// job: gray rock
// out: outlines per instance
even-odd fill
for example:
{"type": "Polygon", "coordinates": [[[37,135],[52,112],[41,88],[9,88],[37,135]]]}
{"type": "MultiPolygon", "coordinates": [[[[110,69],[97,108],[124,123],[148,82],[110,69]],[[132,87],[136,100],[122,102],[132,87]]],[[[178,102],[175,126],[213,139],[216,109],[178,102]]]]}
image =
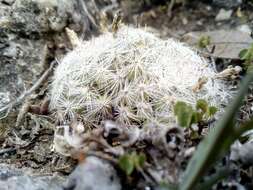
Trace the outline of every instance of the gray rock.
{"type": "Polygon", "coordinates": [[[80,7],[78,7],[77,1],[63,0],[15,0],[12,5],[10,0],[9,1],[9,6],[6,1],[0,0],[0,69],[0,93],[8,93],[12,96],[8,98],[12,100],[19,96],[24,90],[29,88],[41,74],[43,65],[41,63],[43,59],[43,52],[46,42],[52,43],[57,35],[57,43],[61,41],[66,41],[66,37],[65,37],[59,33],[69,24],[78,28],[81,22],[85,22],[80,12],[80,7]]]}
{"type": "Polygon", "coordinates": [[[12,27],[14,31],[19,32],[23,34],[28,35],[36,33],[43,33],[53,31],[61,31],[67,24],[68,18],[70,17],[71,13],[75,11],[74,8],[74,1],[64,0],[16,0],[12,7],[12,14],[10,17],[12,23],[12,27]]]}
{"type": "Polygon", "coordinates": [[[43,58],[42,54],[44,46],[46,42],[43,40],[39,40],[23,39],[13,35],[6,34],[6,36],[0,37],[0,53],[0,82],[1,80],[0,87],[0,93],[8,92],[12,95],[11,99],[16,98],[19,94],[23,92],[25,87],[27,88],[25,81],[30,82],[34,82],[41,73],[43,67],[41,63],[43,58]]]}
{"type": "Polygon", "coordinates": [[[0,92],[0,107],[1,107],[9,103],[10,101],[10,94],[8,92],[4,93],[5,92],[0,92]]]}
{"type": "Polygon", "coordinates": [[[253,141],[250,141],[244,144],[239,143],[241,142],[237,142],[232,145],[231,150],[230,159],[233,161],[239,161],[243,164],[248,165],[252,165],[253,163],[253,141]]]}
{"type": "Polygon", "coordinates": [[[0,190],[62,190],[62,188],[61,184],[63,183],[64,179],[63,177],[57,176],[37,176],[39,175],[33,176],[32,172],[31,175],[28,171],[26,172],[20,170],[4,164],[0,164],[0,190]]]}
{"type": "MultiPolygon", "coordinates": [[[[34,82],[41,73],[43,67],[41,64],[43,57],[43,50],[46,40],[42,39],[24,38],[17,33],[13,33],[13,29],[8,24],[0,28],[0,92],[2,99],[0,104],[5,104],[14,99],[24,91],[28,86],[25,80],[29,83],[34,82]]],[[[5,5],[0,3],[0,23],[11,19],[12,11],[13,7],[5,5]]],[[[29,25],[29,19],[25,25],[29,25]]],[[[16,0],[15,4],[21,1],[16,0]]],[[[20,14],[20,18],[22,17],[20,14]]]]}
{"type": "Polygon", "coordinates": [[[216,21],[220,21],[229,20],[230,19],[233,12],[234,11],[230,10],[220,9],[219,13],[217,14],[215,19],[216,21]]]}
{"type": "Polygon", "coordinates": [[[96,157],[88,157],[84,162],[78,165],[74,171],[70,175],[66,185],[65,186],[66,189],[79,190],[119,190],[121,189],[121,185],[119,181],[119,179],[113,167],[108,163],[96,157]]]}
{"type": "Polygon", "coordinates": [[[8,5],[2,4],[0,1],[0,22],[1,24],[1,20],[6,19],[4,17],[8,16],[9,15],[11,10],[10,11],[10,6],[8,5]]]}
{"type": "Polygon", "coordinates": [[[212,48],[213,45],[215,45],[215,49],[212,55],[215,57],[219,58],[230,59],[240,59],[239,54],[242,49],[246,49],[250,48],[250,47],[253,42],[253,40],[250,35],[244,32],[241,32],[237,30],[213,30],[215,31],[205,32],[191,32],[187,34],[184,35],[182,41],[183,41],[189,44],[196,45],[197,45],[199,41],[202,36],[209,36],[210,38],[210,44],[209,48],[212,48]]]}
{"type": "MultiPolygon", "coordinates": [[[[30,88],[31,84],[35,82],[41,74],[43,70],[43,66],[41,63],[44,58],[43,52],[45,45],[49,42],[51,45],[55,40],[57,44],[66,41],[66,37],[61,33],[68,24],[77,28],[80,23],[85,21],[84,16],[80,14],[80,7],[78,7],[75,0],[0,0],[0,107],[10,102],[18,97],[21,93],[30,88]]],[[[52,190],[56,190],[61,189],[63,180],[59,177],[45,176],[39,176],[39,171],[36,175],[26,172],[24,168],[20,170],[7,165],[0,164],[0,190],[52,190]]],[[[94,173],[88,172],[87,177],[85,172],[85,179],[79,178],[84,181],[87,187],[96,183],[95,189],[111,189],[120,189],[120,184],[115,171],[109,164],[95,159],[87,158],[88,165],[85,164],[84,171],[93,170],[90,166],[94,167],[94,173]],[[88,182],[86,179],[93,179],[92,183],[88,182]],[[97,179],[100,181],[97,184],[97,179]]],[[[10,118],[7,125],[10,126],[15,125],[16,117],[14,120],[10,118]]],[[[43,151],[39,145],[34,152],[39,152],[43,151]]],[[[57,58],[61,52],[50,52],[55,54],[57,58]]],[[[41,161],[38,155],[34,154],[34,158],[41,161]]],[[[6,125],[4,122],[4,128],[6,125]]],[[[2,123],[0,124],[1,129],[2,123]]],[[[69,178],[73,179],[74,177],[69,178]]]]}
{"type": "Polygon", "coordinates": [[[238,26],[237,29],[239,31],[246,33],[250,35],[252,31],[249,25],[245,24],[238,26]]]}

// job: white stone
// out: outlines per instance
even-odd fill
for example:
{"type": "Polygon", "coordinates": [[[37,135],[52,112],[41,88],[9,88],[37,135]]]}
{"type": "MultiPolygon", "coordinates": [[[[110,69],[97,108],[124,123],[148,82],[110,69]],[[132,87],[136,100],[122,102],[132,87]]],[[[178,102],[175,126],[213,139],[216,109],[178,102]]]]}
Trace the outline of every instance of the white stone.
{"type": "Polygon", "coordinates": [[[215,20],[218,21],[222,21],[229,20],[230,19],[233,12],[233,10],[230,10],[220,9],[219,13],[217,14],[215,20]]]}
{"type": "Polygon", "coordinates": [[[237,30],[245,33],[246,33],[250,35],[252,31],[250,27],[248,26],[250,25],[244,24],[239,26],[238,25],[237,30]]]}
{"type": "Polygon", "coordinates": [[[70,174],[69,178],[65,187],[67,188],[73,187],[70,189],[77,190],[119,190],[121,189],[121,185],[118,177],[114,168],[107,162],[96,157],[87,157],[84,162],[79,164],[74,171],[70,174]]]}

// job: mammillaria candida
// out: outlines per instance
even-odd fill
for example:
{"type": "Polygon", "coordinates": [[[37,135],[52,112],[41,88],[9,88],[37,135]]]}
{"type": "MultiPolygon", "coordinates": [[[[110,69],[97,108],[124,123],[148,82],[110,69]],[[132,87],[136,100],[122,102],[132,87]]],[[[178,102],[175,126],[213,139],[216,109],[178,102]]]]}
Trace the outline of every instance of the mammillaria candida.
{"type": "Polygon", "coordinates": [[[220,108],[221,103],[226,101],[229,94],[226,86],[223,81],[215,77],[216,73],[214,68],[192,50],[183,44],[172,39],[163,40],[144,30],[125,26],[121,26],[115,34],[108,32],[90,40],[83,42],[65,56],[57,68],[54,75],[51,92],[51,102],[50,107],[61,121],[70,121],[75,118],[81,119],[85,127],[97,126],[104,120],[111,119],[127,126],[141,126],[156,121],[165,125],[174,120],[173,110],[173,106],[176,101],[184,101],[190,104],[194,105],[199,98],[205,99],[211,104],[220,108]]]}

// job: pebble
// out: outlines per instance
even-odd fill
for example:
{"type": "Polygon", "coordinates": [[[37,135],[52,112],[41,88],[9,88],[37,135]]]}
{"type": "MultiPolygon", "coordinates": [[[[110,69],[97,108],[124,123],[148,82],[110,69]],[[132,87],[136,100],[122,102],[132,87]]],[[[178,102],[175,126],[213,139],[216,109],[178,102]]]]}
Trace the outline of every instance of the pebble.
{"type": "Polygon", "coordinates": [[[25,172],[12,166],[4,164],[0,164],[0,190],[62,190],[61,183],[62,185],[63,179],[63,178],[59,176],[36,176],[32,176],[31,171],[27,171],[25,172]]]}
{"type": "Polygon", "coordinates": [[[0,92],[0,107],[4,106],[10,102],[10,96],[9,92],[0,92]]]}
{"type": "Polygon", "coordinates": [[[222,21],[229,20],[230,19],[233,12],[233,10],[230,10],[220,9],[219,13],[216,15],[215,21],[222,21]]]}
{"type": "Polygon", "coordinates": [[[118,177],[114,168],[107,162],[96,157],[90,156],[91,157],[87,157],[85,161],[79,164],[76,168],[70,175],[67,182],[66,183],[64,188],[66,189],[79,190],[119,190],[121,189],[121,185],[118,177]]]}

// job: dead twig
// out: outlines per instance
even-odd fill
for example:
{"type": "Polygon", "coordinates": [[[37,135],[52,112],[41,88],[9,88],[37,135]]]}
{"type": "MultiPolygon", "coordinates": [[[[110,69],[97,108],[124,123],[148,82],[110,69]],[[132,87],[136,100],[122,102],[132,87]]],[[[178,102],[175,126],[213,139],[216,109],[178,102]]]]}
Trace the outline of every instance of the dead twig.
{"type": "Polygon", "coordinates": [[[148,183],[157,185],[158,184],[159,184],[152,175],[147,175],[146,173],[150,174],[147,170],[145,173],[145,170],[140,167],[137,168],[137,169],[148,183]]]}
{"type": "Polygon", "coordinates": [[[170,19],[172,16],[172,10],[176,2],[174,1],[176,0],[171,0],[171,1],[168,7],[167,14],[170,19]]]}
{"type": "Polygon", "coordinates": [[[0,150],[0,155],[3,155],[7,153],[8,154],[16,151],[17,149],[17,147],[10,147],[12,148],[7,148],[0,150]]]}
{"type": "Polygon", "coordinates": [[[55,64],[56,64],[56,61],[53,61],[50,66],[43,74],[35,83],[30,89],[24,92],[14,101],[8,104],[0,109],[0,113],[6,112],[5,113],[0,119],[6,118],[11,110],[16,106],[22,103],[26,97],[33,93],[34,91],[38,89],[41,84],[45,81],[53,69],[55,64]]]}
{"type": "Polygon", "coordinates": [[[65,28],[65,30],[70,42],[73,49],[81,44],[81,43],[76,32],[75,31],[68,28],[65,28]]]}
{"type": "Polygon", "coordinates": [[[95,20],[91,14],[90,14],[84,1],[85,0],[78,0],[79,2],[80,7],[81,5],[82,10],[84,13],[85,14],[86,14],[88,18],[95,27],[98,28],[98,27],[95,20]]]}
{"type": "Polygon", "coordinates": [[[230,79],[228,80],[233,79],[231,80],[238,78],[239,74],[242,70],[243,69],[239,66],[237,66],[233,67],[232,65],[229,65],[226,69],[221,72],[217,74],[216,74],[215,78],[222,79],[230,79]]]}
{"type": "Polygon", "coordinates": [[[118,160],[108,155],[101,152],[92,151],[88,151],[86,154],[86,156],[93,156],[97,157],[101,159],[107,160],[107,161],[111,162],[111,163],[116,165],[118,162],[118,160]]]}
{"type": "Polygon", "coordinates": [[[193,92],[195,92],[195,93],[201,90],[206,83],[208,82],[208,78],[206,77],[203,77],[199,78],[199,79],[196,84],[192,87],[193,92]]]}
{"type": "Polygon", "coordinates": [[[114,37],[117,32],[120,26],[121,22],[121,17],[120,12],[117,12],[114,17],[112,24],[111,30],[112,30],[114,37]]]}
{"type": "Polygon", "coordinates": [[[26,113],[28,112],[30,105],[30,104],[29,100],[25,100],[25,101],[20,110],[17,117],[15,126],[17,127],[18,126],[22,123],[23,119],[24,118],[26,113]]]}

